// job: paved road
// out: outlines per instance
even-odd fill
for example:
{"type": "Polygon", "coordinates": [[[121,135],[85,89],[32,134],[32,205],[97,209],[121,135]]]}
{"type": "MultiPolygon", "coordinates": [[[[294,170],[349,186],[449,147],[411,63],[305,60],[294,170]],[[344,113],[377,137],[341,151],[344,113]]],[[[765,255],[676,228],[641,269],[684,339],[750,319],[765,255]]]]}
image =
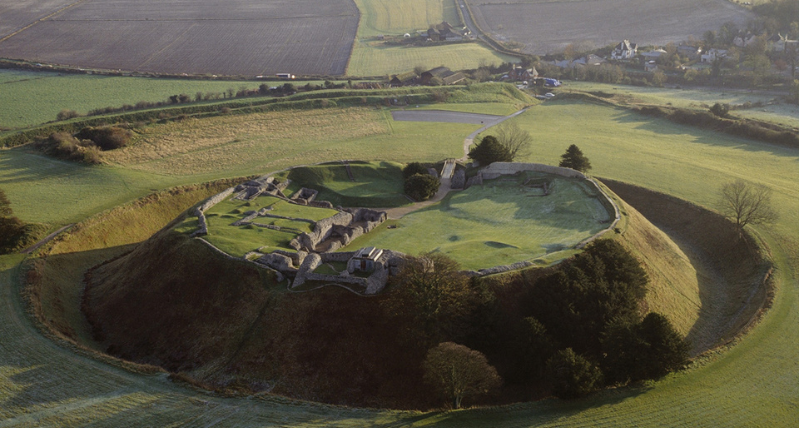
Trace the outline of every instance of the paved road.
{"type": "Polygon", "coordinates": [[[453,111],[433,110],[397,110],[392,112],[392,116],[395,121],[437,122],[475,124],[484,124],[504,118],[504,116],[491,115],[485,114],[457,112],[453,111]]]}
{"type": "Polygon", "coordinates": [[[477,28],[470,13],[468,8],[465,7],[464,0],[458,0],[458,6],[461,10],[463,14],[464,21],[464,25],[467,26],[473,35],[481,35],[477,28]]]}

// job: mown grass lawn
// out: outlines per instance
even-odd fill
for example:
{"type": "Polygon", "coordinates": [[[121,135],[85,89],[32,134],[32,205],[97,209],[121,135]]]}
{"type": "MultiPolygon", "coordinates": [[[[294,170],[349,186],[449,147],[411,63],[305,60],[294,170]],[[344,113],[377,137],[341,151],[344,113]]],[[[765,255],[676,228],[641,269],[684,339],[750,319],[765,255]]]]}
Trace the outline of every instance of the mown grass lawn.
{"type": "Polygon", "coordinates": [[[597,199],[597,195],[583,183],[573,180],[531,173],[520,177],[487,180],[482,186],[474,186],[466,190],[451,193],[439,204],[408,214],[396,223],[397,228],[381,228],[357,239],[345,249],[350,251],[365,246],[376,246],[415,255],[427,252],[441,252],[455,259],[465,268],[476,270],[533,259],[568,249],[583,240],[608,227],[610,215],[597,199]],[[521,185],[528,176],[551,180],[552,194],[543,197],[543,190],[521,185]]]}

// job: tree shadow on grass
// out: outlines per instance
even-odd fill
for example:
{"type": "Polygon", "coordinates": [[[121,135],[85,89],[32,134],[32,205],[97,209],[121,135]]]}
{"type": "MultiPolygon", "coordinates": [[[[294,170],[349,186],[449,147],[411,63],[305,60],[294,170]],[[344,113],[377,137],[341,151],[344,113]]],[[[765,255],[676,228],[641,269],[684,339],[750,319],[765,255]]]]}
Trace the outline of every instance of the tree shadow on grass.
{"type": "Polygon", "coordinates": [[[705,145],[738,149],[754,152],[766,152],[776,156],[792,158],[799,161],[799,153],[796,148],[749,139],[743,136],[738,136],[696,126],[672,122],[664,118],[650,117],[630,110],[621,110],[614,120],[619,123],[635,124],[632,128],[662,135],[687,135],[691,137],[688,142],[705,145]]]}

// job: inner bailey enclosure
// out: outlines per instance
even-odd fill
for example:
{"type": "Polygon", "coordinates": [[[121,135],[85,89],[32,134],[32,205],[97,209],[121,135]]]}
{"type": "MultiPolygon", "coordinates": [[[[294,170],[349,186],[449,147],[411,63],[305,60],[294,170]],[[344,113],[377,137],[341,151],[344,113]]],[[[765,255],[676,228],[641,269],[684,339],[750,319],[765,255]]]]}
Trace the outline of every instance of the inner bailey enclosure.
{"type": "MultiPolygon", "coordinates": [[[[292,218],[291,220],[307,221],[314,225],[312,232],[302,232],[288,243],[296,252],[278,250],[258,257],[254,260],[258,265],[275,270],[286,276],[295,278],[291,288],[295,288],[308,281],[352,284],[358,286],[364,294],[373,294],[382,290],[388,278],[390,265],[397,265],[396,258],[402,257],[402,253],[386,250],[375,264],[374,272],[370,277],[351,276],[351,271],[342,275],[319,274],[312,272],[323,263],[336,262],[345,262],[349,264],[356,252],[334,252],[344,247],[360,236],[371,231],[387,219],[387,212],[363,208],[338,208],[339,212],[329,217],[316,221],[292,218]]],[[[464,188],[498,178],[523,172],[537,172],[582,180],[588,194],[595,197],[611,216],[607,227],[573,247],[580,249],[614,228],[620,219],[620,213],[618,207],[597,182],[578,171],[572,169],[532,163],[495,162],[479,171],[476,175],[464,183],[464,188]]],[[[199,228],[191,236],[200,236],[208,233],[208,227],[204,217],[204,212],[229,197],[245,200],[252,200],[261,195],[271,195],[294,204],[333,208],[329,202],[314,200],[318,193],[315,189],[302,188],[289,198],[282,193],[288,185],[288,181],[277,182],[271,174],[228,189],[208,199],[192,212],[198,217],[199,228]]],[[[476,271],[465,271],[468,275],[481,276],[525,268],[534,265],[528,259],[510,264],[497,266],[476,271]]],[[[269,213],[266,209],[244,213],[245,217],[235,223],[258,225],[253,221],[258,217],[281,217],[269,213]]],[[[550,192],[545,182],[543,186],[544,197],[550,192]]]]}

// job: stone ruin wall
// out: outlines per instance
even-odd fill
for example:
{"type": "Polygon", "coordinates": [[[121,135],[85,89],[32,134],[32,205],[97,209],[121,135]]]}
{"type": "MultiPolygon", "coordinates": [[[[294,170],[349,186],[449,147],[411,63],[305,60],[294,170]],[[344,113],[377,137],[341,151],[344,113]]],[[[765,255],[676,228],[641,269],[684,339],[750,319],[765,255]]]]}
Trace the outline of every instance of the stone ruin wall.
{"type": "Polygon", "coordinates": [[[198,230],[192,233],[191,237],[202,236],[207,235],[208,233],[207,221],[204,215],[204,212],[224,200],[236,191],[237,185],[224,190],[218,194],[213,196],[208,199],[201,205],[195,209],[193,213],[198,219],[198,230]]]}
{"type": "Polygon", "coordinates": [[[495,162],[479,172],[483,179],[493,179],[503,175],[512,175],[519,172],[528,171],[539,172],[562,176],[570,178],[576,178],[587,179],[586,175],[578,171],[569,168],[559,167],[548,165],[533,163],[496,162],[495,162]]]}
{"type": "Polygon", "coordinates": [[[297,250],[305,248],[314,251],[318,244],[329,238],[333,231],[333,226],[346,226],[351,224],[353,218],[352,214],[345,212],[340,212],[332,216],[318,221],[317,221],[311,233],[304,232],[290,242],[290,245],[297,250]]]}

